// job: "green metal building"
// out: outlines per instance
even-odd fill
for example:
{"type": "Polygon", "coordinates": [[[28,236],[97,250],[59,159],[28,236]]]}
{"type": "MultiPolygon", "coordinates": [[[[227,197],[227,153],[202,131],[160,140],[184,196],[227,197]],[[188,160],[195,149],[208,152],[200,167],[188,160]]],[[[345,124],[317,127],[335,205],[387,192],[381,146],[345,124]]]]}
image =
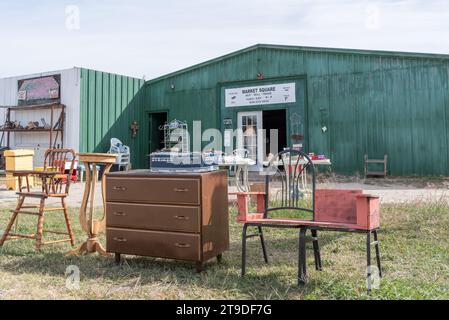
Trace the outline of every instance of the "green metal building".
{"type": "Polygon", "coordinates": [[[114,137],[121,139],[123,143],[129,145],[133,153],[133,165],[138,167],[144,165],[137,160],[144,156],[148,151],[140,140],[132,137],[130,126],[133,121],[140,123],[144,121],[148,118],[148,114],[143,113],[144,108],[143,89],[145,80],[125,76],[82,68],[80,68],[80,146],[79,148],[81,152],[98,152],[103,153],[110,149],[110,139],[114,137]]]}
{"type": "MultiPolygon", "coordinates": [[[[363,171],[363,159],[365,154],[374,157],[389,156],[389,173],[393,175],[449,175],[449,55],[356,50],[270,45],[256,45],[147,82],[141,87],[140,82],[127,87],[127,97],[110,97],[106,99],[127,101],[127,108],[109,110],[109,103],[96,103],[93,97],[86,98],[95,105],[102,105],[101,109],[89,107],[89,114],[104,119],[100,129],[96,121],[90,120],[82,122],[97,133],[81,137],[90,152],[102,141],[106,127],[114,131],[127,132],[126,142],[131,144],[134,149],[133,157],[134,167],[146,167],[146,154],[160,148],[159,126],[163,121],[176,119],[186,121],[191,129],[194,121],[202,121],[202,130],[217,128],[223,131],[257,123],[263,129],[278,128],[281,147],[300,143],[307,151],[325,155],[331,159],[334,172],[350,174],[363,171]],[[137,120],[140,128],[136,137],[132,140],[129,126],[132,120],[137,120]]],[[[259,145],[257,156],[265,157],[261,150],[267,151],[263,145],[259,145]]],[[[97,79],[106,87],[112,83],[97,79]]],[[[92,76],[86,71],[83,77],[92,76]]]]}

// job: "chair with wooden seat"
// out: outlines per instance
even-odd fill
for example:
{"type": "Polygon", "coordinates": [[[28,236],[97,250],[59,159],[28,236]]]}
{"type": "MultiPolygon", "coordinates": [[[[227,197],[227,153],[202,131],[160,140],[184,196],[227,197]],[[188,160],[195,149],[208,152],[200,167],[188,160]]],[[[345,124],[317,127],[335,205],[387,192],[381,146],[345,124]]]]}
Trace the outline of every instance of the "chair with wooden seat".
{"type": "Polygon", "coordinates": [[[40,251],[42,245],[69,242],[74,247],[74,238],[69,217],[68,210],[65,200],[69,193],[70,184],[72,180],[76,155],[73,150],[65,149],[48,149],[45,154],[44,171],[12,171],[11,174],[18,178],[19,182],[18,201],[16,209],[12,211],[12,216],[0,240],[0,246],[2,246],[6,240],[14,240],[23,238],[36,240],[36,250],[40,251]],[[11,231],[14,225],[17,225],[19,214],[38,216],[37,229],[35,234],[19,234],[11,231]],[[45,214],[51,212],[63,212],[67,231],[58,231],[44,230],[44,218],[45,214]],[[31,175],[42,180],[42,191],[31,191],[29,182],[31,175]],[[43,237],[44,233],[68,236],[66,238],[44,242],[43,237]],[[51,198],[60,200],[62,207],[46,207],[46,201],[51,198]],[[25,205],[25,200],[28,198],[40,199],[39,205],[25,205]],[[70,163],[70,168],[66,169],[66,163],[70,163]],[[36,213],[29,209],[39,209],[36,213]],[[26,186],[23,186],[23,178],[26,182],[26,186]]]}

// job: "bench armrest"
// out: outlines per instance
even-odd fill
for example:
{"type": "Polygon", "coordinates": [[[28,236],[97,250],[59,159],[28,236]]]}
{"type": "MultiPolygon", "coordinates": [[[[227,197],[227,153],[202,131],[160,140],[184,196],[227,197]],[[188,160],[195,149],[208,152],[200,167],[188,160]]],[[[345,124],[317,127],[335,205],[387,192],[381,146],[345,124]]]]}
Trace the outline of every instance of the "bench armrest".
{"type": "Polygon", "coordinates": [[[376,195],[364,194],[360,194],[362,195],[357,195],[356,198],[364,198],[375,199],[379,199],[380,197],[376,195]]]}

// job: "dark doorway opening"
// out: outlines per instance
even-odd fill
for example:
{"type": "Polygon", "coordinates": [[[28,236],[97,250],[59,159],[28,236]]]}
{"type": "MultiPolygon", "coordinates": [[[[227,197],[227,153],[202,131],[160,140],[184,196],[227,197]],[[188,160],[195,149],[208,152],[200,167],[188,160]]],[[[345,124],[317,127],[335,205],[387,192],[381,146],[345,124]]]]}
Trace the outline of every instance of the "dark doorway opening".
{"type": "Polygon", "coordinates": [[[167,122],[167,112],[159,112],[157,113],[150,113],[149,116],[149,152],[151,153],[162,150],[165,146],[164,145],[164,131],[159,128],[167,122]]]}
{"type": "Polygon", "coordinates": [[[286,110],[284,109],[280,110],[263,111],[263,129],[267,131],[265,131],[264,158],[265,156],[266,158],[269,153],[276,154],[281,151],[285,148],[288,147],[287,142],[286,110]],[[273,150],[275,144],[271,142],[272,135],[270,138],[270,130],[278,130],[278,138],[277,148],[273,150]]]}

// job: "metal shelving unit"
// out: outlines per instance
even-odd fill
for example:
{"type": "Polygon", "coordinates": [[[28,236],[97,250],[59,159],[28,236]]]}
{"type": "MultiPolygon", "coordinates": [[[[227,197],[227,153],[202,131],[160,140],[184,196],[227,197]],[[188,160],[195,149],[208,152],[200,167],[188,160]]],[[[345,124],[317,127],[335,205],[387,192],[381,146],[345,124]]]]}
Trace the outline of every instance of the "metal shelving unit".
{"type": "Polygon", "coordinates": [[[159,129],[164,131],[164,142],[165,150],[170,150],[175,147],[180,147],[179,152],[188,152],[189,148],[188,133],[188,127],[187,123],[175,119],[174,121],[168,122],[160,127],[159,129]]]}
{"type": "Polygon", "coordinates": [[[56,147],[64,148],[64,137],[65,115],[65,105],[58,103],[53,103],[51,104],[34,105],[26,106],[14,106],[0,107],[2,108],[6,108],[7,112],[5,124],[11,123],[11,113],[14,112],[26,111],[35,110],[50,110],[50,121],[48,129],[42,128],[31,129],[21,128],[6,128],[4,127],[0,129],[0,132],[2,132],[2,141],[6,132],[6,147],[9,148],[10,146],[10,137],[11,133],[24,133],[47,132],[49,133],[49,148],[58,148],[56,147]],[[55,123],[55,111],[60,109],[60,113],[57,121],[55,123]],[[59,138],[60,144],[57,143],[59,138]]]}

